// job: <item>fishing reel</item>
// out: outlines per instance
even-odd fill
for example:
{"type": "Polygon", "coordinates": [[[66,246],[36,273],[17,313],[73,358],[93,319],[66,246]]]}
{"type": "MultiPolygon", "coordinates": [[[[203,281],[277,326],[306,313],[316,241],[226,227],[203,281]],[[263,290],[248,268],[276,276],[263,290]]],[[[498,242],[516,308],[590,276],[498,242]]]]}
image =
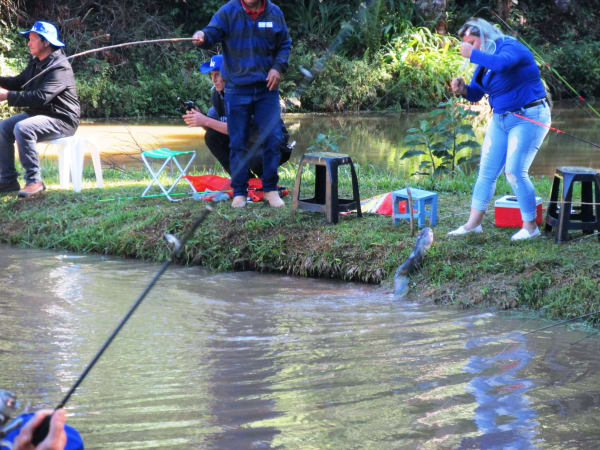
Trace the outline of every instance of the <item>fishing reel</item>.
{"type": "Polygon", "coordinates": [[[186,113],[194,109],[196,106],[194,101],[190,100],[185,101],[178,97],[177,99],[179,103],[179,108],[182,113],[186,113]]]}
{"type": "Polygon", "coordinates": [[[8,391],[0,389],[0,438],[4,437],[11,431],[21,425],[23,419],[19,418],[13,419],[13,417],[18,416],[19,412],[23,410],[21,403],[17,399],[16,395],[8,391]]]}

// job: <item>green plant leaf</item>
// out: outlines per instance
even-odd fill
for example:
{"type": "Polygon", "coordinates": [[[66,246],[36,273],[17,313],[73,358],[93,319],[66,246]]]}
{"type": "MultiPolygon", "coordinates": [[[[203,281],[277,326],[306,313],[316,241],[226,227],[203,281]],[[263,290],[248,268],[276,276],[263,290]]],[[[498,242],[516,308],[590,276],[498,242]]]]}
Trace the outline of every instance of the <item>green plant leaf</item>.
{"type": "Polygon", "coordinates": [[[407,151],[400,157],[400,159],[404,159],[411,158],[417,156],[425,155],[426,154],[424,151],[416,149],[412,149],[407,151]]]}

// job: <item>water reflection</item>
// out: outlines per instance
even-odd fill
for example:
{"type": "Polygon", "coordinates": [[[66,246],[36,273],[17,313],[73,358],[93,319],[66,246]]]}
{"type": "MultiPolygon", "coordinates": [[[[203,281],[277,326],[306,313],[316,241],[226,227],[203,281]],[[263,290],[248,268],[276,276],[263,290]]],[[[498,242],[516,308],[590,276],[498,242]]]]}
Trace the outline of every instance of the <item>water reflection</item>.
{"type": "MultiPolygon", "coordinates": [[[[404,143],[407,129],[418,126],[420,120],[426,119],[426,112],[416,113],[335,116],[329,115],[292,114],[283,116],[292,138],[298,142],[288,166],[292,167],[320,133],[338,135],[346,137],[338,141],[340,152],[350,154],[354,161],[364,165],[371,164],[379,168],[396,171],[404,177],[417,170],[420,161],[415,159],[401,160],[401,156],[408,148],[404,143]]],[[[155,124],[117,123],[84,123],[77,132],[88,137],[99,145],[104,163],[119,166],[141,166],[139,151],[160,147],[166,147],[176,150],[197,149],[196,168],[220,168],[205,146],[203,138],[204,133],[201,128],[188,128],[178,118],[172,121],[155,124]]],[[[532,165],[531,173],[535,175],[552,175],[557,167],[570,165],[600,168],[600,151],[596,148],[565,135],[550,132],[532,165]]],[[[600,119],[590,115],[588,110],[565,101],[556,102],[552,112],[553,126],[586,140],[600,144],[600,119]]],[[[51,158],[50,148],[41,152],[51,158]]]]}
{"type": "MultiPolygon", "coordinates": [[[[464,439],[461,443],[461,448],[513,448],[518,449],[531,448],[536,440],[538,423],[536,411],[532,407],[527,392],[535,386],[532,380],[519,376],[533,359],[533,353],[527,350],[525,338],[520,334],[514,333],[508,338],[517,342],[509,345],[495,356],[472,356],[465,368],[468,373],[477,374],[469,383],[469,389],[475,397],[478,406],[475,410],[474,419],[481,434],[475,438],[464,439]]],[[[497,337],[490,337],[486,339],[474,338],[466,342],[467,347],[475,348],[497,340],[497,337]]]]}
{"type": "MultiPolygon", "coordinates": [[[[513,314],[443,309],[434,305],[400,302],[383,290],[361,285],[251,273],[209,274],[196,267],[174,267],[167,271],[69,402],[70,422],[81,431],[88,449],[179,448],[551,448],[596,448],[600,442],[600,420],[595,412],[600,405],[600,337],[563,327],[524,337],[522,331],[541,327],[539,319],[524,320],[513,314]]],[[[56,405],[157,270],[158,265],[103,257],[66,255],[1,246],[0,256],[0,387],[8,388],[37,407],[56,405]]]]}

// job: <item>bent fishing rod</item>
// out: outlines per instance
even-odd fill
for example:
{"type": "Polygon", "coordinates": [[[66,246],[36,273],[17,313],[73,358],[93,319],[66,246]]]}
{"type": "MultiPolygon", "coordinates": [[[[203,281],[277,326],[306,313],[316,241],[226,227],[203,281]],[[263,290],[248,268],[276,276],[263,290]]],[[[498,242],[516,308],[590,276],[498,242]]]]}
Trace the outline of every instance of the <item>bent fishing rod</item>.
{"type": "MultiPolygon", "coordinates": [[[[67,60],[94,53],[113,49],[136,45],[163,43],[175,42],[192,41],[195,39],[193,38],[165,38],[161,39],[135,41],[124,43],[111,45],[88,50],[71,55],[66,57],[67,60]]],[[[22,89],[32,81],[60,63],[60,61],[57,61],[50,65],[24,83],[21,88],[22,89]]]]}
{"type": "MultiPolygon", "coordinates": [[[[165,238],[172,248],[171,254],[168,260],[163,263],[155,275],[105,342],[61,401],[55,408],[55,411],[64,407],[72,395],[92,369],[120,331],[171,263],[175,261],[180,255],[186,243],[190,239],[212,210],[208,205],[196,220],[182,239],[180,240],[171,234],[165,234],[165,238]]],[[[49,431],[50,420],[52,415],[48,415],[40,425],[35,429],[32,441],[35,447],[45,438],[49,431]]]]}

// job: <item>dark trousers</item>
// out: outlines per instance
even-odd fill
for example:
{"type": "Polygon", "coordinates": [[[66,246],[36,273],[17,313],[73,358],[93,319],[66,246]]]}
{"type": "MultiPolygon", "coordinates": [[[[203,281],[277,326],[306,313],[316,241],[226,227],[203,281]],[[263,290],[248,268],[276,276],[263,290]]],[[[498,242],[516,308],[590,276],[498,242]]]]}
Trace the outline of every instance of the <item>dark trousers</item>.
{"type": "Polygon", "coordinates": [[[234,192],[234,196],[247,195],[249,161],[252,156],[251,151],[255,148],[262,148],[263,172],[261,177],[264,192],[276,191],[279,179],[277,171],[280,160],[280,146],[283,138],[280,124],[279,90],[269,91],[264,83],[252,86],[234,86],[226,88],[225,97],[230,145],[230,156],[231,184],[234,192]],[[249,148],[248,143],[250,128],[250,120],[253,115],[258,128],[258,138],[255,144],[249,148]]]}
{"type": "MultiPolygon", "coordinates": [[[[210,128],[206,130],[205,137],[205,142],[211,153],[219,162],[227,173],[231,175],[230,164],[230,141],[228,135],[220,133],[210,128]]],[[[248,163],[249,171],[248,177],[261,177],[263,172],[262,151],[263,150],[256,148],[248,163]]]]}
{"type": "Polygon", "coordinates": [[[21,113],[0,121],[0,183],[10,183],[16,181],[18,176],[15,166],[15,155],[14,144],[17,143],[21,164],[25,171],[25,184],[42,181],[40,164],[36,147],[36,143],[43,140],[48,140],[73,134],[65,134],[63,121],[43,115],[30,116],[25,113],[21,113]]]}

